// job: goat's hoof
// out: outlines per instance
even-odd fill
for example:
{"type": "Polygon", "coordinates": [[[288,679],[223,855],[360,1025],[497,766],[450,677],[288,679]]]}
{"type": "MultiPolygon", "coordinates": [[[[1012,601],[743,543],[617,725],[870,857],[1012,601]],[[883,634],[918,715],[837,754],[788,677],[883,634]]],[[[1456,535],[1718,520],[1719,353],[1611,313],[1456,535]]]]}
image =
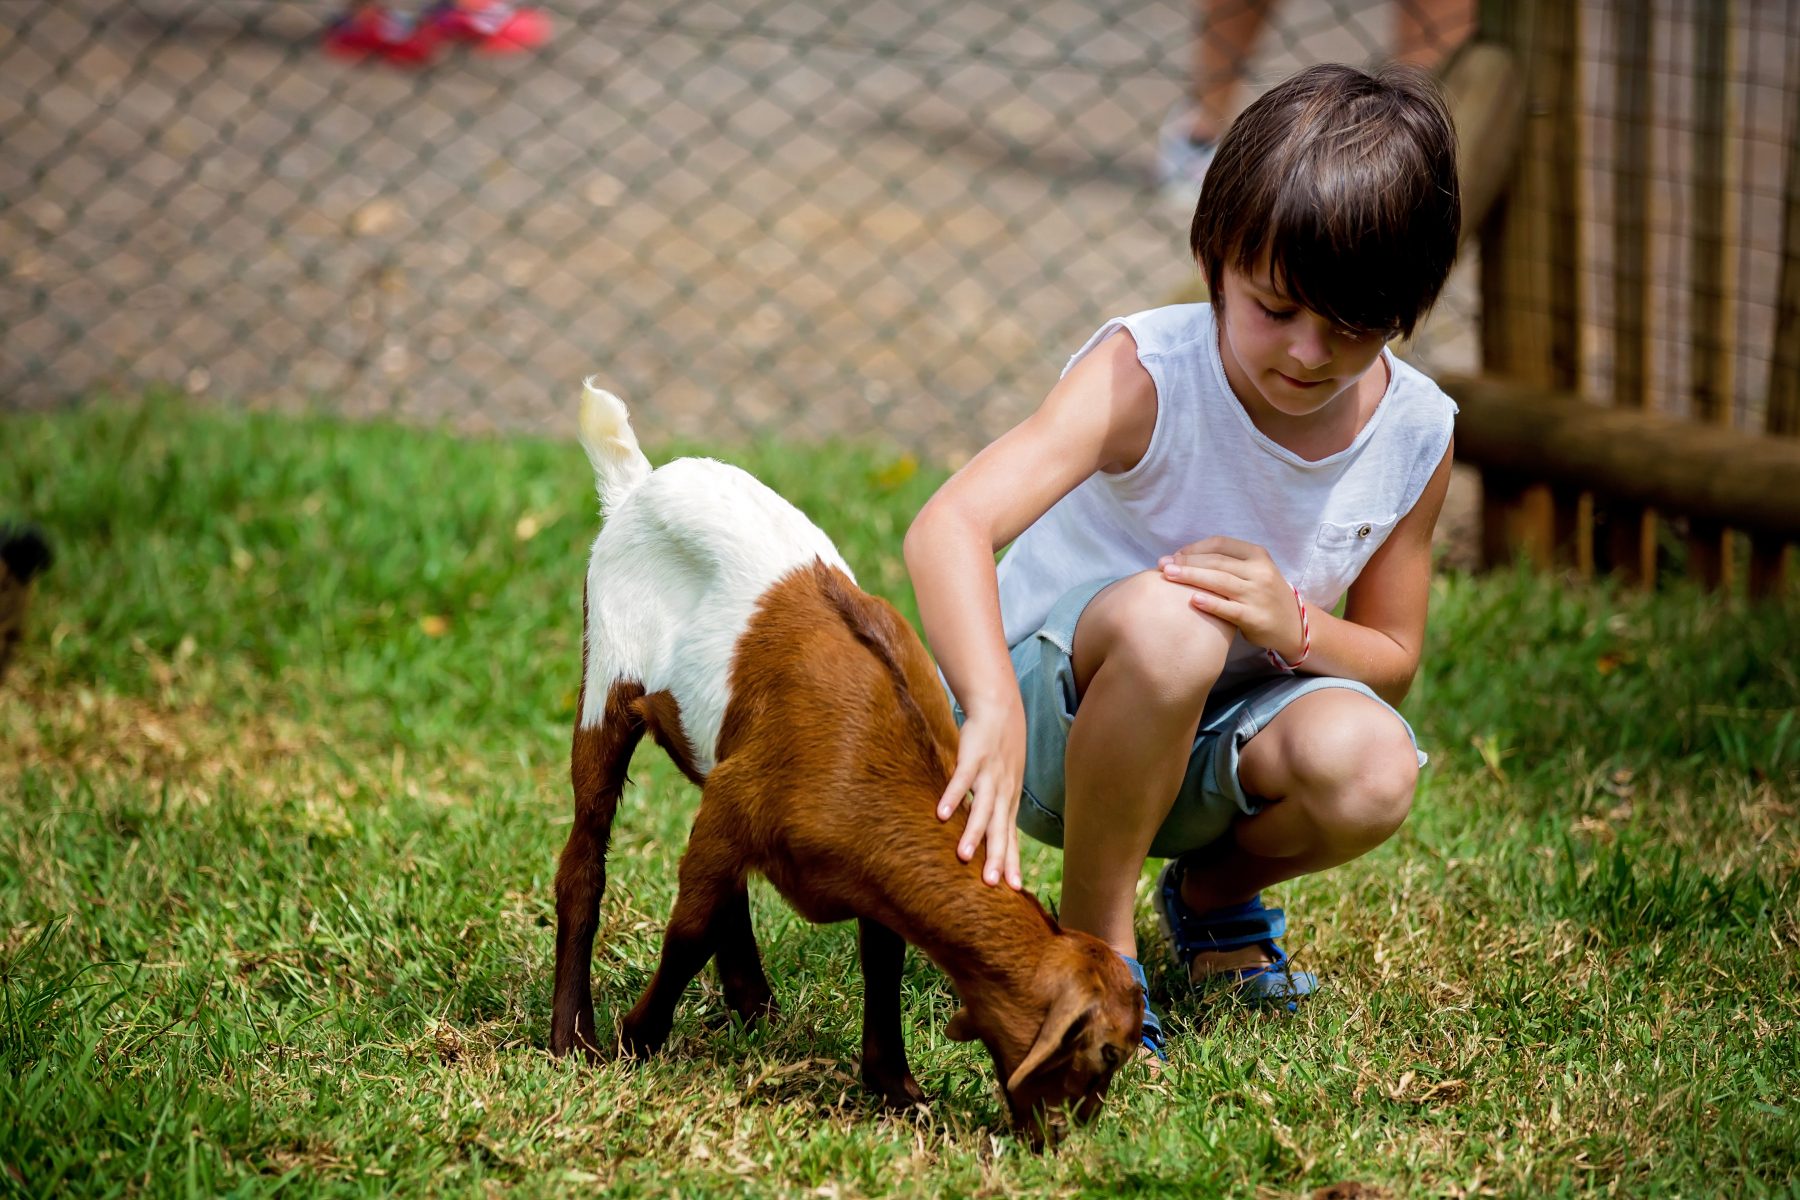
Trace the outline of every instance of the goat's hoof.
{"type": "Polygon", "coordinates": [[[653,1057],[662,1049],[663,1039],[652,1040],[621,1034],[620,1043],[625,1055],[637,1059],[647,1059],[653,1057]]]}
{"type": "Polygon", "coordinates": [[[627,1020],[621,1024],[617,1042],[625,1054],[638,1059],[650,1058],[660,1052],[666,1042],[669,1031],[665,1029],[659,1031],[644,1028],[627,1020]]]}
{"type": "Polygon", "coordinates": [[[561,1059],[578,1052],[586,1062],[591,1064],[601,1062],[603,1057],[599,1049],[591,1015],[584,1021],[578,1019],[573,1029],[565,1032],[553,1028],[550,1041],[550,1050],[553,1057],[561,1059]]]}
{"type": "Polygon", "coordinates": [[[780,1008],[771,997],[766,999],[744,1004],[728,1004],[727,1008],[710,1013],[704,1020],[705,1027],[710,1031],[733,1029],[748,1031],[760,1025],[772,1025],[780,1014],[780,1008]]]}
{"type": "Polygon", "coordinates": [[[895,1078],[875,1078],[865,1073],[864,1080],[865,1086],[878,1098],[883,1107],[892,1110],[906,1110],[921,1107],[929,1107],[929,1097],[909,1073],[895,1078]]]}
{"type": "Polygon", "coordinates": [[[779,1008],[767,981],[758,974],[749,976],[739,973],[727,973],[721,970],[721,980],[726,1006],[745,1025],[760,1019],[769,1019],[777,1015],[779,1008]]]}
{"type": "Polygon", "coordinates": [[[603,1062],[605,1058],[589,1038],[579,1038],[569,1043],[561,1045],[552,1044],[551,1053],[554,1058],[563,1059],[578,1054],[584,1063],[592,1066],[603,1062]]]}

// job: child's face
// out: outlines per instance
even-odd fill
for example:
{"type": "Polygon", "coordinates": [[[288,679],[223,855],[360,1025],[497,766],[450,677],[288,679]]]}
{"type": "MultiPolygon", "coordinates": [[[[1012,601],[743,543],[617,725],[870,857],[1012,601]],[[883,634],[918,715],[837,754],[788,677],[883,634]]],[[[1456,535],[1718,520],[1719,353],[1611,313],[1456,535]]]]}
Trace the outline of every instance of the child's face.
{"type": "Polygon", "coordinates": [[[1253,272],[1241,272],[1228,265],[1222,271],[1223,302],[1221,350],[1228,378],[1246,404],[1264,403],[1282,415],[1301,418],[1320,412],[1360,380],[1377,359],[1386,340],[1378,333],[1359,334],[1342,328],[1288,299],[1273,286],[1265,259],[1253,272]]]}

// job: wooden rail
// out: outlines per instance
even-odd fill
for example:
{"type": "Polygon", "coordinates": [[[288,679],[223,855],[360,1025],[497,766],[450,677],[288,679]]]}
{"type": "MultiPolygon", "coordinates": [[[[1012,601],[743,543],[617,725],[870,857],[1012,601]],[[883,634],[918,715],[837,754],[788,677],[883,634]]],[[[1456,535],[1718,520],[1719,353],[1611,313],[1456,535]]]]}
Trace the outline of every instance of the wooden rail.
{"type": "Polygon", "coordinates": [[[1800,541],[1800,439],[1783,439],[1584,402],[1579,396],[1529,387],[1490,378],[1447,376],[1438,381],[1460,406],[1456,427],[1457,457],[1481,465],[1485,470],[1534,478],[1567,492],[1579,492],[1722,525],[1777,542],[1800,541]]]}
{"type": "MultiPolygon", "coordinates": [[[[1580,96],[1577,7],[1545,2],[1485,5],[1482,12],[1483,35],[1495,38],[1516,56],[1525,108],[1516,157],[1508,163],[1509,189],[1480,230],[1483,369],[1545,392],[1573,393],[1579,383],[1580,290],[1577,277],[1579,214],[1572,182],[1580,161],[1580,123],[1574,119],[1580,96]]],[[[1483,471],[1483,557],[1490,563],[1523,554],[1542,569],[1553,565],[1556,547],[1573,545],[1581,567],[1591,569],[1593,547],[1586,513],[1575,494],[1558,494],[1547,482],[1528,473],[1483,471]]]]}

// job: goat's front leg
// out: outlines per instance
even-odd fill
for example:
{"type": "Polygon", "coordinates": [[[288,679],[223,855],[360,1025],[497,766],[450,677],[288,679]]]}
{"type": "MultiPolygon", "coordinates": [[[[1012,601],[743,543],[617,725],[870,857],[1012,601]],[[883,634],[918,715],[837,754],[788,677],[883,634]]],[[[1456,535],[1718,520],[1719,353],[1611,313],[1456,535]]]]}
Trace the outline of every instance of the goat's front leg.
{"type": "Polygon", "coordinates": [[[752,926],[746,888],[740,880],[738,888],[723,902],[715,915],[715,961],[726,1002],[745,1024],[772,1017],[779,1011],[764,972],[752,926]]]}
{"type": "Polygon", "coordinates": [[[735,849],[704,801],[679,868],[678,896],[665,933],[659,965],[646,991],[621,1022],[619,1038],[626,1050],[642,1058],[660,1051],[671,1029],[674,1010],[688,983],[699,973],[718,946],[721,929],[720,914],[744,885],[735,849]]]}
{"type": "Polygon", "coordinates": [[[900,995],[906,943],[885,925],[867,918],[859,918],[859,939],[865,990],[862,1077],[865,1085],[891,1106],[903,1108],[927,1103],[927,1097],[911,1073],[907,1059],[902,1028],[900,995]]]}

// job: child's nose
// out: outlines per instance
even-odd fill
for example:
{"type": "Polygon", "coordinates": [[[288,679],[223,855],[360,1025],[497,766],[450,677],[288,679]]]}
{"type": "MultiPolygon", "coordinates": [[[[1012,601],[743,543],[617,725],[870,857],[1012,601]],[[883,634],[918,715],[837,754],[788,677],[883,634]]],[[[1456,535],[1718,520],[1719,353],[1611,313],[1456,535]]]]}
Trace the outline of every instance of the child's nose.
{"type": "Polygon", "coordinates": [[[1331,358],[1331,351],[1326,334],[1320,330],[1309,329],[1297,332],[1289,351],[1296,363],[1309,372],[1318,370],[1328,364],[1331,358]]]}

